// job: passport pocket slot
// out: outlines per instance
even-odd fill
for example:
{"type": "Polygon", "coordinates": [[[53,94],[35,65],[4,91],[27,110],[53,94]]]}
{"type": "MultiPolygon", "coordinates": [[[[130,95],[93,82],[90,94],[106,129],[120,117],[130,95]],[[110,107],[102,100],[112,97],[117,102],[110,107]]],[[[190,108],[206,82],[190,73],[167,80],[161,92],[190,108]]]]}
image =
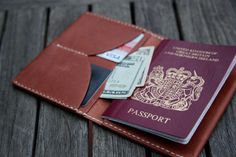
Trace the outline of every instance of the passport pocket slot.
{"type": "MultiPolygon", "coordinates": [[[[90,13],[86,13],[80,17],[77,21],[62,33],[54,42],[69,48],[72,49],[83,52],[88,55],[95,55],[110,50],[114,49],[132,40],[145,31],[143,29],[134,26],[107,18],[90,13]]],[[[144,38],[139,42],[142,42],[150,36],[146,33],[144,33],[144,38]]]]}
{"type": "Polygon", "coordinates": [[[61,105],[64,107],[69,108],[76,111],[80,105],[83,100],[88,88],[91,76],[91,69],[88,57],[83,55],[67,51],[59,48],[56,45],[52,44],[42,52],[34,59],[32,63],[25,68],[13,81],[15,85],[24,89],[41,97],[61,105]]]}

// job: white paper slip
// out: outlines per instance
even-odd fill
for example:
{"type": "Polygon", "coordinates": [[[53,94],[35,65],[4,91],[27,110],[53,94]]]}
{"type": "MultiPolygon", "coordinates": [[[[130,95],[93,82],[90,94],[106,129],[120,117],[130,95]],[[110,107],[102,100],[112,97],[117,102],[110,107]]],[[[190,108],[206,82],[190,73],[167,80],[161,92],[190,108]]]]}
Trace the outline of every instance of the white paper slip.
{"type": "Polygon", "coordinates": [[[131,41],[115,49],[108,51],[105,52],[97,55],[98,56],[105,59],[118,63],[120,63],[139,42],[143,39],[144,35],[143,33],[141,34],[131,41]]]}

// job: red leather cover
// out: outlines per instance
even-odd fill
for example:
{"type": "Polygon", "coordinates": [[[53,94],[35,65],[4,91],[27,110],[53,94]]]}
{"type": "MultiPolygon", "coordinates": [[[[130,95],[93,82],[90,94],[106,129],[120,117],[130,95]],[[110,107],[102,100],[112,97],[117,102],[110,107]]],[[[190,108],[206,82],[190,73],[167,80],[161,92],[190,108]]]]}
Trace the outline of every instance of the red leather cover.
{"type": "Polygon", "coordinates": [[[102,119],[101,116],[111,102],[103,99],[99,99],[99,96],[103,90],[104,84],[97,91],[85,106],[80,106],[88,88],[89,82],[91,78],[91,64],[95,64],[112,70],[116,64],[107,60],[95,56],[95,54],[101,53],[105,51],[113,49],[129,41],[137,36],[141,33],[145,35],[141,42],[134,48],[132,52],[142,46],[157,46],[164,38],[139,27],[105,17],[90,13],[86,13],[67,29],[33,60],[23,71],[19,73],[13,81],[14,85],[64,108],[70,110],[91,120],[96,123],[112,130],[119,134],[162,153],[172,156],[197,156],[203,147],[220,117],[228,104],[236,88],[236,71],[231,74],[217,98],[200,125],[189,144],[185,145],[175,143],[131,128],[126,126],[116,124],[102,119]]]}

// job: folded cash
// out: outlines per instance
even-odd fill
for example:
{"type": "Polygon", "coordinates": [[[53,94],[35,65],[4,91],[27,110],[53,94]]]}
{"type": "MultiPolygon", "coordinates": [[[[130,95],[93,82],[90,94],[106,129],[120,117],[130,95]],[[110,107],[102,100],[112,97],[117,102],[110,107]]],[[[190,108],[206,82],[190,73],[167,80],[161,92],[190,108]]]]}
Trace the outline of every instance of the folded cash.
{"type": "Polygon", "coordinates": [[[119,64],[117,65],[112,73],[108,79],[104,90],[101,96],[99,97],[103,98],[116,99],[126,98],[131,96],[136,86],[137,82],[136,78],[139,71],[143,62],[143,60],[141,56],[138,56],[134,54],[131,54],[126,58],[119,64]]]}
{"type": "Polygon", "coordinates": [[[154,47],[142,47],[142,48],[126,57],[122,62],[117,65],[108,79],[104,90],[101,96],[100,95],[101,98],[114,99],[125,99],[133,94],[133,92],[137,86],[141,86],[144,85],[147,75],[148,70],[150,65],[150,63],[153,53],[154,47]]]}

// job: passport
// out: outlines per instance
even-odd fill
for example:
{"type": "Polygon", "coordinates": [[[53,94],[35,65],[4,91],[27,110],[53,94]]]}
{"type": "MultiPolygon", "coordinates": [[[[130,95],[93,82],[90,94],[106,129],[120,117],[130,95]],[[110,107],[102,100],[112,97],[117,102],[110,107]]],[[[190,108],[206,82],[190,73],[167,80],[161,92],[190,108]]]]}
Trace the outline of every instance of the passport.
{"type": "Polygon", "coordinates": [[[204,44],[173,40],[165,40],[160,43],[153,56],[146,81],[144,87],[137,88],[129,99],[125,100],[114,100],[108,108],[103,114],[103,118],[130,126],[181,144],[187,144],[191,139],[191,138],[214,101],[229,75],[235,66],[236,60],[236,46],[224,46],[204,44]]]}

